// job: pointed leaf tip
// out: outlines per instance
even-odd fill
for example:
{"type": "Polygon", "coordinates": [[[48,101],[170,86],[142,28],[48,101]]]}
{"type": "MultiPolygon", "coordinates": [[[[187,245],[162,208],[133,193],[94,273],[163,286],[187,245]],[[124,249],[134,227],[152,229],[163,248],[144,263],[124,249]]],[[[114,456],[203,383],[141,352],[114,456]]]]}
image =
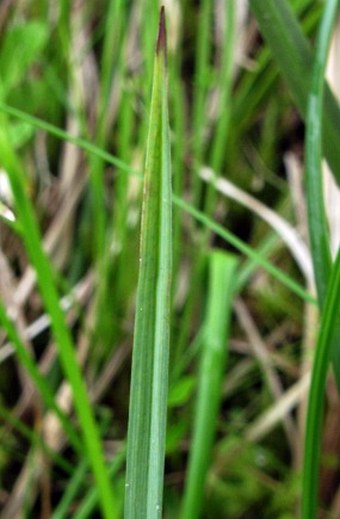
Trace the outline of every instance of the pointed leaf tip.
{"type": "Polygon", "coordinates": [[[163,5],[160,10],[159,29],[157,43],[156,52],[158,53],[162,51],[163,51],[164,55],[166,54],[166,34],[165,13],[165,9],[163,5]]]}

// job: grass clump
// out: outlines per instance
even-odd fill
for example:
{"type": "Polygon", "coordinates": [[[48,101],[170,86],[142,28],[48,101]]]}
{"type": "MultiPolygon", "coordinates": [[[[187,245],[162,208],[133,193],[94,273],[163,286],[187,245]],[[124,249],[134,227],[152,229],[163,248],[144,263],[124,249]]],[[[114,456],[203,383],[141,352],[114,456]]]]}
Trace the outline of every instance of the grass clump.
{"type": "Polygon", "coordinates": [[[339,386],[339,216],[339,108],[332,73],[337,26],[337,2],[298,0],[167,2],[165,8],[150,0],[135,2],[101,0],[95,4],[35,1],[4,4],[0,8],[0,431],[0,517],[86,518],[96,517],[253,519],[254,510],[267,519],[339,517],[338,475],[339,386]]]}

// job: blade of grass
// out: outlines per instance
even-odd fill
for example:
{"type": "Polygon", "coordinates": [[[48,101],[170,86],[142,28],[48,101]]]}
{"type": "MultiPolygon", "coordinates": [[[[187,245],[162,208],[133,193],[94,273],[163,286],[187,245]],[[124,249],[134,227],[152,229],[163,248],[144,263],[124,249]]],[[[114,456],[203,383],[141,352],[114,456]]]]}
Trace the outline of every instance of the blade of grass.
{"type": "Polygon", "coordinates": [[[2,165],[8,173],[15,202],[16,213],[23,229],[23,237],[25,246],[32,264],[35,269],[38,283],[43,300],[51,320],[51,327],[65,375],[70,384],[72,390],[75,406],[79,420],[89,461],[101,496],[101,504],[103,515],[106,519],[116,517],[116,509],[105,464],[98,431],[85,385],[76,359],[76,349],[59,303],[59,297],[55,286],[53,272],[49,261],[43,249],[39,229],[31,202],[27,195],[25,174],[13,149],[6,129],[8,125],[3,113],[0,123],[0,144],[2,165]]]}
{"type": "Polygon", "coordinates": [[[311,295],[292,279],[279,269],[272,264],[249,246],[229,231],[209,218],[207,216],[190,205],[183,200],[174,195],[173,196],[173,200],[176,205],[192,216],[198,221],[205,225],[215,233],[242,253],[262,267],[269,273],[302,299],[315,305],[317,304],[316,300],[311,295]]]}
{"type": "MultiPolygon", "coordinates": [[[[171,384],[182,375],[192,361],[200,347],[201,347],[203,331],[203,324],[198,331],[193,341],[190,341],[189,332],[186,333],[182,340],[182,331],[179,340],[186,341],[186,349],[181,348],[182,354],[176,363],[171,374],[171,384]],[[188,342],[192,343],[188,346],[188,342]]],[[[257,262],[252,259],[248,259],[239,267],[236,282],[236,292],[240,292],[258,267],[257,262]]],[[[258,246],[257,251],[259,255],[265,258],[276,251],[276,250],[280,245],[278,238],[274,233],[268,233],[264,240],[258,246]]],[[[182,321],[181,319],[181,329],[182,327],[182,321]]]]}
{"type": "Polygon", "coordinates": [[[125,504],[125,518],[145,519],[160,518],[162,513],[163,474],[164,470],[167,401],[169,342],[170,286],[172,257],[170,153],[170,149],[167,104],[166,67],[166,41],[164,8],[162,8],[154,67],[154,73],[145,170],[141,233],[139,278],[137,296],[129,415],[125,504]]]}
{"type": "Polygon", "coordinates": [[[58,138],[69,142],[77,146],[85,151],[98,157],[121,170],[131,174],[139,175],[139,172],[135,171],[127,164],[94,144],[86,139],[77,137],[41,119],[31,115],[7,104],[0,100],[0,111],[6,114],[14,117],[31,125],[36,128],[43,130],[58,138]]]}
{"type": "MultiPolygon", "coordinates": [[[[271,50],[283,76],[291,92],[293,98],[303,118],[307,115],[307,98],[309,90],[313,61],[312,52],[288,3],[284,0],[250,0],[250,6],[260,27],[261,32],[265,38],[271,50]]],[[[327,84],[325,88],[323,140],[325,155],[338,184],[340,183],[340,155],[338,149],[338,139],[340,123],[340,112],[338,104],[327,84]]]]}
{"type": "Polygon", "coordinates": [[[303,472],[302,519],[315,519],[317,515],[318,477],[318,470],[320,454],[320,445],[326,381],[332,347],[338,329],[340,325],[340,249],[339,249],[335,263],[332,269],[325,300],[313,366],[310,392],[309,397],[305,442],[305,450],[303,472]]]}
{"type": "MultiPolygon", "coordinates": [[[[139,88],[143,99],[149,100],[152,89],[153,79],[154,55],[154,44],[155,46],[154,36],[157,31],[159,13],[157,7],[158,3],[153,0],[142,0],[138,2],[140,14],[140,29],[141,51],[143,58],[143,72],[140,77],[139,88]]],[[[145,101],[143,108],[144,116],[139,120],[137,140],[141,149],[145,149],[145,144],[148,132],[148,128],[149,110],[145,101]]]]}
{"type": "Polygon", "coordinates": [[[322,307],[326,292],[331,268],[331,258],[329,236],[326,220],[323,192],[322,171],[322,120],[323,114],[324,80],[327,58],[338,1],[330,0],[326,5],[316,44],[315,58],[308,101],[306,124],[306,141],[305,145],[306,163],[306,179],[309,232],[316,285],[320,306],[322,307]]]}
{"type": "MultiPolygon", "coordinates": [[[[306,141],[305,145],[306,165],[306,183],[309,232],[316,285],[320,309],[323,308],[332,264],[330,246],[330,241],[324,204],[322,165],[322,155],[323,104],[325,85],[324,79],[328,53],[335,19],[338,6],[338,0],[330,0],[326,5],[317,38],[314,65],[308,103],[306,126],[306,141]]],[[[335,336],[332,351],[332,362],[338,388],[340,391],[340,353],[338,345],[340,334],[340,325],[335,336]]]]}
{"type": "Polygon", "coordinates": [[[155,3],[154,0],[142,0],[140,3],[142,4],[142,8],[148,15],[142,17],[141,24],[141,34],[143,54],[145,61],[144,65],[143,86],[148,94],[151,90],[152,85],[154,61],[153,57],[154,45],[154,35],[157,31],[158,19],[158,15],[157,8],[154,7],[155,3]]]}
{"type": "Polygon", "coordinates": [[[218,410],[221,397],[221,385],[227,358],[227,348],[226,344],[229,332],[229,324],[232,300],[234,291],[236,278],[235,274],[237,263],[236,257],[219,251],[214,251],[210,256],[209,260],[210,272],[208,301],[198,384],[197,400],[192,445],[190,453],[189,464],[181,515],[181,519],[195,519],[200,516],[204,493],[204,486],[211,456],[216,426],[218,410]]]}

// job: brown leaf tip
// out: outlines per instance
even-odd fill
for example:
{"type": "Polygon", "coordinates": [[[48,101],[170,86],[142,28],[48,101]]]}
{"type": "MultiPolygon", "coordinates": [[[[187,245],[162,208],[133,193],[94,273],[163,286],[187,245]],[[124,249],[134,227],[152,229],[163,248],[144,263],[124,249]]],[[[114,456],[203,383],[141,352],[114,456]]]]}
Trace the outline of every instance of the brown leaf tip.
{"type": "Polygon", "coordinates": [[[165,10],[163,5],[160,10],[159,29],[157,42],[156,51],[158,53],[162,51],[166,56],[166,33],[165,14],[165,10]]]}

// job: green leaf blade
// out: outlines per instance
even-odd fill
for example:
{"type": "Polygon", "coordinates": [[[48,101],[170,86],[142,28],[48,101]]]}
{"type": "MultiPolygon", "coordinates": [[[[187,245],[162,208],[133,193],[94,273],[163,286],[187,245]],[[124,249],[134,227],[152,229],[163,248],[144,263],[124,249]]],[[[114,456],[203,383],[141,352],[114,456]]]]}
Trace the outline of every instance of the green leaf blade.
{"type": "Polygon", "coordinates": [[[322,129],[324,86],[324,78],[328,53],[338,0],[331,0],[326,7],[318,35],[310,92],[308,100],[308,106],[306,124],[306,144],[305,148],[306,158],[306,176],[307,198],[309,230],[314,268],[315,278],[320,306],[322,307],[326,292],[331,266],[330,242],[326,219],[323,192],[322,157],[322,129]]]}
{"type": "MultiPolygon", "coordinates": [[[[100,497],[100,504],[104,519],[117,517],[115,499],[112,492],[100,439],[100,433],[94,418],[92,408],[76,355],[76,350],[72,337],[65,320],[63,312],[60,306],[58,293],[55,285],[52,266],[44,251],[37,221],[32,205],[27,192],[27,184],[24,171],[14,151],[7,132],[8,125],[5,116],[2,114],[0,128],[0,147],[2,151],[2,162],[8,174],[14,198],[16,211],[23,231],[23,239],[28,255],[37,275],[37,281],[44,304],[51,320],[51,327],[65,376],[71,387],[75,406],[84,441],[85,452],[89,459],[100,497]]],[[[38,380],[36,375],[34,380],[38,380]]]]}
{"type": "Polygon", "coordinates": [[[137,296],[129,417],[125,513],[125,518],[161,518],[166,424],[166,409],[168,382],[170,289],[172,262],[172,247],[170,145],[167,105],[166,66],[166,46],[164,13],[162,9],[159,34],[155,59],[151,107],[145,169],[141,231],[139,278],[137,296]]]}
{"type": "Polygon", "coordinates": [[[305,442],[305,449],[303,473],[302,519],[312,519],[317,518],[318,472],[320,453],[321,434],[323,419],[323,414],[326,379],[334,340],[337,336],[340,324],[340,316],[339,312],[340,304],[340,249],[339,249],[335,263],[332,269],[327,291],[313,366],[310,392],[309,397],[305,442]]]}
{"type": "Polygon", "coordinates": [[[237,260],[235,256],[219,251],[213,251],[209,257],[210,275],[210,285],[204,329],[204,335],[198,382],[197,401],[192,442],[190,453],[188,472],[181,513],[181,519],[195,519],[201,516],[201,512],[206,478],[210,463],[217,422],[218,411],[221,398],[221,386],[228,354],[228,350],[226,345],[229,334],[229,325],[233,298],[237,281],[236,271],[237,265],[237,260]]]}

